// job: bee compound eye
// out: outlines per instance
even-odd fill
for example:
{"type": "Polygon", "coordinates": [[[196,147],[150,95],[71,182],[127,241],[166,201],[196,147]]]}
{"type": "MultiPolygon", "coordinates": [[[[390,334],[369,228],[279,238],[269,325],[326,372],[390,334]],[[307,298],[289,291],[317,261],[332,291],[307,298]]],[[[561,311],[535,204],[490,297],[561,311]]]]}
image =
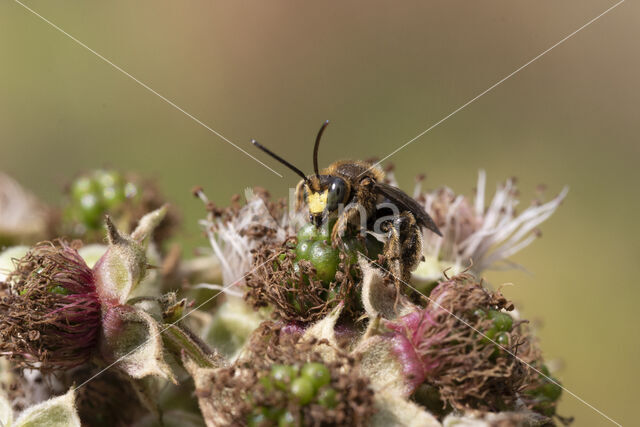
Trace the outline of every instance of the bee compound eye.
{"type": "Polygon", "coordinates": [[[341,202],[346,190],[346,186],[343,180],[338,178],[334,180],[331,184],[330,188],[330,192],[333,192],[341,202]]]}
{"type": "Polygon", "coordinates": [[[333,210],[337,209],[339,203],[344,202],[346,190],[346,185],[344,181],[339,178],[335,178],[331,183],[329,187],[327,201],[327,206],[329,210],[333,210]]]}

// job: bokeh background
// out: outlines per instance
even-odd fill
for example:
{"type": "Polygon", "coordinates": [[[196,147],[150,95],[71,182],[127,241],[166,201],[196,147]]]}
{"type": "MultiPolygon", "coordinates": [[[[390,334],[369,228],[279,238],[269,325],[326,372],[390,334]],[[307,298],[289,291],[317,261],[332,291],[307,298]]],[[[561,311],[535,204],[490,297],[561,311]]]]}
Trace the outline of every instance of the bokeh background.
{"type": "MultiPolygon", "coordinates": [[[[320,154],[323,165],[339,158],[383,157],[614,4],[608,0],[524,1],[346,1],[342,2],[121,0],[105,2],[29,0],[30,7],[285,175],[279,178],[14,2],[0,1],[0,167],[48,202],[58,202],[63,185],[79,171],[106,165],[155,177],[165,194],[182,210],[185,230],[180,240],[188,249],[205,244],[196,222],[203,214],[202,204],[189,194],[193,185],[202,185],[211,199],[222,205],[247,186],[262,185],[278,196],[285,196],[298,177],[250,147],[249,138],[257,138],[309,172],[313,139],[322,120],[331,119],[320,154]]],[[[540,338],[547,358],[564,361],[559,376],[567,388],[620,423],[632,425],[636,419],[640,352],[637,311],[640,289],[637,284],[640,157],[638,107],[640,103],[640,6],[627,1],[392,157],[401,186],[411,191],[415,174],[427,172],[429,187],[447,186],[470,195],[479,168],[487,169],[490,187],[510,176],[517,175],[525,205],[540,182],[548,185],[550,198],[566,184],[571,188],[567,201],[542,229],[544,237],[513,258],[529,270],[486,274],[491,283],[513,282],[504,292],[521,306],[526,317],[541,320],[540,338]]],[[[577,425],[609,425],[592,409],[565,393],[559,413],[576,416],[577,425]]]]}

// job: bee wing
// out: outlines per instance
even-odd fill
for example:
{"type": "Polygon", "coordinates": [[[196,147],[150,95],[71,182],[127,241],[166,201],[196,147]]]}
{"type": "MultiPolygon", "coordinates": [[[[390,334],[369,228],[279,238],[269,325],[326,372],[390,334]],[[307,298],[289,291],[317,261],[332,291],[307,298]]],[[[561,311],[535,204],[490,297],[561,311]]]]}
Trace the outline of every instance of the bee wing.
{"type": "Polygon", "coordinates": [[[376,182],[374,187],[376,191],[388,198],[391,201],[397,204],[400,208],[411,212],[419,225],[428,229],[440,236],[443,236],[433,220],[419,203],[398,188],[384,183],[376,182]]]}

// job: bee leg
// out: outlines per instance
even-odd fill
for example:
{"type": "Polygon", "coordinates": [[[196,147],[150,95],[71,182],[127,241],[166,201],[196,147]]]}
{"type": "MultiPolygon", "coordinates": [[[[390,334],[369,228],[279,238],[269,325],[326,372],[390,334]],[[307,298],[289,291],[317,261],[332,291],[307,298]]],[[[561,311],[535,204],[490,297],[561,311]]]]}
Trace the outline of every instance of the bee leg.
{"type": "Polygon", "coordinates": [[[410,212],[404,212],[399,215],[389,222],[383,225],[383,230],[389,234],[383,250],[383,253],[396,286],[396,299],[395,304],[396,308],[399,299],[401,284],[408,284],[411,276],[411,272],[415,269],[421,260],[422,252],[422,235],[414,217],[410,212]]]}
{"type": "Polygon", "coordinates": [[[332,231],[331,235],[332,245],[335,248],[342,246],[343,242],[342,238],[344,235],[350,223],[353,223],[360,216],[360,212],[359,207],[355,202],[351,204],[347,205],[337,219],[332,231]]]}
{"type": "MultiPolygon", "coordinates": [[[[368,218],[371,213],[375,212],[377,195],[373,194],[373,187],[375,183],[370,177],[364,177],[360,181],[356,191],[356,195],[352,202],[346,206],[339,216],[335,225],[332,231],[332,240],[334,248],[342,245],[342,237],[350,224],[356,224],[356,220],[360,220],[360,225],[358,230],[365,231],[368,218]]],[[[364,238],[363,234],[361,237],[364,238]]]]}
{"type": "Polygon", "coordinates": [[[395,219],[382,225],[382,230],[387,233],[387,240],[385,243],[383,250],[383,255],[386,261],[388,267],[393,278],[396,289],[396,295],[394,307],[397,311],[397,305],[399,300],[402,276],[401,255],[401,248],[400,233],[396,226],[396,222],[395,219]]]}
{"type": "Polygon", "coordinates": [[[410,280],[412,271],[415,270],[423,258],[422,249],[422,232],[416,221],[414,216],[409,212],[402,212],[398,220],[400,232],[401,248],[401,254],[403,269],[403,279],[406,283],[410,280]]]}

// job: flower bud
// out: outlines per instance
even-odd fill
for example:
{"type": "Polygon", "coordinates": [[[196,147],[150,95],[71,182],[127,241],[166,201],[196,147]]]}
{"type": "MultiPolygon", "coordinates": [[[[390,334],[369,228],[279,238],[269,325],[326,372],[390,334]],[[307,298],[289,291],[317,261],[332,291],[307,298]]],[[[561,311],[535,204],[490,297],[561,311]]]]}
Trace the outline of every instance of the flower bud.
{"type": "Polygon", "coordinates": [[[109,217],[106,218],[109,246],[107,250],[94,267],[97,291],[103,301],[113,305],[125,303],[134,289],[144,277],[148,268],[146,253],[146,248],[152,232],[163,219],[167,210],[166,206],[144,216],[133,233],[129,236],[123,234],[118,230],[109,217]]]}

